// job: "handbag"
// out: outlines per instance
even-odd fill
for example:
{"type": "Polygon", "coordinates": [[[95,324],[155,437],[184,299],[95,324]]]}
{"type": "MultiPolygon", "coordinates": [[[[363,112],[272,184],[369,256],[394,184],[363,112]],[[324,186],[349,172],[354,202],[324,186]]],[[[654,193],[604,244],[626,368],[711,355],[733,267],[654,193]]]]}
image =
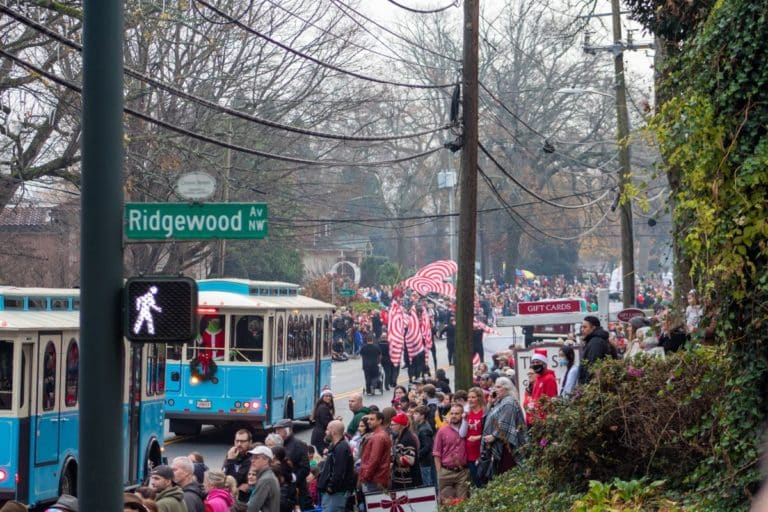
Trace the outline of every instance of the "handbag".
{"type": "Polygon", "coordinates": [[[476,463],[476,475],[478,487],[484,487],[492,480],[496,473],[498,460],[496,460],[490,447],[485,447],[482,451],[476,463]]]}

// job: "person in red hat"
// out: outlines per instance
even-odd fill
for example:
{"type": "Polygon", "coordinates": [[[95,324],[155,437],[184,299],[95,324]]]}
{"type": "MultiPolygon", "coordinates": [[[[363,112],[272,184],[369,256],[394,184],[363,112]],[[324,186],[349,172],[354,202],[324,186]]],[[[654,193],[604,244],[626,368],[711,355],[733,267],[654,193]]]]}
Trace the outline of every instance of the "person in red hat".
{"type": "Polygon", "coordinates": [[[545,349],[536,349],[534,354],[531,359],[531,368],[536,375],[536,379],[533,385],[532,394],[532,398],[534,405],[533,421],[542,420],[546,418],[546,413],[543,409],[540,401],[543,397],[552,398],[558,395],[557,383],[554,371],[547,368],[548,362],[547,357],[547,353],[545,349]]]}
{"type": "Polygon", "coordinates": [[[393,441],[392,464],[392,476],[391,485],[392,489],[402,489],[420,486],[422,483],[421,472],[417,456],[419,444],[414,434],[409,428],[409,418],[405,413],[401,412],[393,417],[390,423],[390,428],[394,435],[393,441]]]}

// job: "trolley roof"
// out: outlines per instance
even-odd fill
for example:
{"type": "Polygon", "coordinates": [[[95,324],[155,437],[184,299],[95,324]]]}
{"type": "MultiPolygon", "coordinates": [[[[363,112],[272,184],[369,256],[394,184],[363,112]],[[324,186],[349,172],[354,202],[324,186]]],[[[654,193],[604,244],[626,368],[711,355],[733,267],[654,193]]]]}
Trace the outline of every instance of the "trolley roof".
{"type": "Polygon", "coordinates": [[[298,295],[284,297],[280,296],[255,296],[236,293],[216,291],[202,291],[198,292],[198,307],[212,307],[224,309],[298,309],[303,310],[314,309],[332,310],[336,307],[332,304],[304,296],[298,295]]]}
{"type": "Polygon", "coordinates": [[[79,311],[14,311],[0,311],[0,331],[51,330],[79,329],[79,311]]]}
{"type": "Polygon", "coordinates": [[[48,297],[79,297],[80,293],[80,289],[74,288],[54,288],[32,287],[19,287],[3,285],[0,285],[0,295],[9,296],[18,296],[39,297],[43,296],[48,297]]]}

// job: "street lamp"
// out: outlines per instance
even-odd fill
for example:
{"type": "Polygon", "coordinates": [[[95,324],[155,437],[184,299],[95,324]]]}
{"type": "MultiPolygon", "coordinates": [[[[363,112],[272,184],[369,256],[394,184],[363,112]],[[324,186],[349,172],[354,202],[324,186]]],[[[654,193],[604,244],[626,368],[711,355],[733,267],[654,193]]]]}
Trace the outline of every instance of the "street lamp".
{"type": "MultiPolygon", "coordinates": [[[[617,74],[616,95],[592,89],[568,88],[559,89],[555,92],[567,94],[596,94],[613,98],[615,102],[617,115],[617,136],[619,163],[619,194],[623,196],[629,183],[630,175],[629,121],[626,103],[626,92],[623,81],[624,77],[623,72],[617,74]]],[[[620,207],[621,235],[622,300],[625,308],[633,306],[635,299],[635,279],[633,223],[631,202],[627,197],[620,207]]]]}

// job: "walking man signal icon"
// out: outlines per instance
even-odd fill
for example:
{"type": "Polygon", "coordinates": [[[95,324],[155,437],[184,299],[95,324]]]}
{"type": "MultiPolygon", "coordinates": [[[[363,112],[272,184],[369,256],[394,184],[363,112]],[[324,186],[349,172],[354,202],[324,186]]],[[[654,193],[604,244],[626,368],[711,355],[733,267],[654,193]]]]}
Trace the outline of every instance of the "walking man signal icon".
{"type": "Polygon", "coordinates": [[[157,294],[158,290],[156,286],[151,286],[148,292],[136,298],[135,308],[138,313],[133,329],[134,334],[139,335],[145,323],[148,334],[153,335],[155,334],[154,325],[154,319],[152,314],[152,310],[159,312],[162,312],[162,308],[158,306],[155,301],[155,295],[157,294]]]}

